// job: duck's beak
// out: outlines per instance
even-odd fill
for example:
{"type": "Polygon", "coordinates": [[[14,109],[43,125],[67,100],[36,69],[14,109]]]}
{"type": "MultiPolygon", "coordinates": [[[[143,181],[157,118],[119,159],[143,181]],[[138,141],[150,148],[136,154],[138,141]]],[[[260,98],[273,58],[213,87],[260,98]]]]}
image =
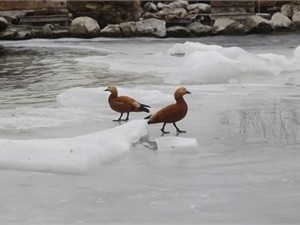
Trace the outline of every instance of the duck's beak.
{"type": "Polygon", "coordinates": [[[104,90],[104,91],[108,91],[108,88],[104,90]]]}
{"type": "Polygon", "coordinates": [[[187,94],[191,94],[191,92],[187,90],[186,93],[187,94]]]}

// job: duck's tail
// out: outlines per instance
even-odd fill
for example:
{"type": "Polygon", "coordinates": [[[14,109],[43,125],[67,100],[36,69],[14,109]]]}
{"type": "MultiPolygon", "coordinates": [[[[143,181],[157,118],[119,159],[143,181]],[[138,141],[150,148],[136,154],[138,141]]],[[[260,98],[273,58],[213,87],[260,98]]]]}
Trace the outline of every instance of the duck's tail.
{"type": "Polygon", "coordinates": [[[143,104],[140,103],[140,105],[139,110],[142,111],[149,113],[151,111],[147,108],[150,108],[150,106],[143,104]]]}

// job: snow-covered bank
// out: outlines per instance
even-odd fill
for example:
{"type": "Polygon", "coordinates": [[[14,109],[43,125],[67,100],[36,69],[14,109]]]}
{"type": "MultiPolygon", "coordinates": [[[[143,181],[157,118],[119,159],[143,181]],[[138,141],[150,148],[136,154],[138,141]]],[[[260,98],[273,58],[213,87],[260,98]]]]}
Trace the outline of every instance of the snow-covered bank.
{"type": "Polygon", "coordinates": [[[71,138],[44,139],[26,140],[14,140],[0,139],[0,169],[6,169],[27,170],[52,173],[85,173],[92,169],[95,165],[100,164],[127,152],[134,143],[138,142],[141,137],[147,135],[146,122],[143,120],[135,120],[118,127],[111,129],[71,138]]]}

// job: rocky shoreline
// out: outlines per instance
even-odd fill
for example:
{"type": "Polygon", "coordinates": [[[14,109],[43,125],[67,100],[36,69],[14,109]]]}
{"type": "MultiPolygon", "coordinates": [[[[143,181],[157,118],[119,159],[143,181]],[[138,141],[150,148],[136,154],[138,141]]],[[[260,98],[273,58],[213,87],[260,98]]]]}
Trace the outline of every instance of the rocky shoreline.
{"type": "Polygon", "coordinates": [[[143,12],[137,20],[121,22],[116,24],[107,24],[101,28],[97,20],[88,16],[81,16],[71,19],[68,26],[63,26],[49,23],[42,26],[36,26],[14,25],[9,18],[0,17],[0,39],[5,40],[18,40],[34,38],[51,38],[74,37],[84,38],[105,37],[116,37],[120,38],[129,37],[154,37],[158,38],[177,37],[198,37],[220,35],[236,35],[259,34],[268,34],[282,32],[295,32],[300,31],[300,2],[294,2],[282,5],[280,9],[272,14],[263,14],[247,13],[243,12],[231,14],[212,14],[210,5],[203,3],[197,3],[189,4],[189,2],[184,0],[178,0],[168,4],[148,2],[143,8],[143,12]]]}

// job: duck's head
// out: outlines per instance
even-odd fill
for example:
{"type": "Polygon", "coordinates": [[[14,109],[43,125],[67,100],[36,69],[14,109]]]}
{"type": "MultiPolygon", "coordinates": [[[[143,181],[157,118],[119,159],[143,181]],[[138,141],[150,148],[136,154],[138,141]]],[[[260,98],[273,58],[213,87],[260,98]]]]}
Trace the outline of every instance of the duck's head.
{"type": "Polygon", "coordinates": [[[175,99],[179,98],[185,95],[186,94],[191,94],[190,90],[189,92],[185,87],[179,87],[175,92],[174,97],[175,95],[175,99]]]}
{"type": "Polygon", "coordinates": [[[108,86],[107,89],[103,90],[106,91],[112,92],[110,93],[116,95],[118,94],[117,89],[115,86],[108,86]]]}

